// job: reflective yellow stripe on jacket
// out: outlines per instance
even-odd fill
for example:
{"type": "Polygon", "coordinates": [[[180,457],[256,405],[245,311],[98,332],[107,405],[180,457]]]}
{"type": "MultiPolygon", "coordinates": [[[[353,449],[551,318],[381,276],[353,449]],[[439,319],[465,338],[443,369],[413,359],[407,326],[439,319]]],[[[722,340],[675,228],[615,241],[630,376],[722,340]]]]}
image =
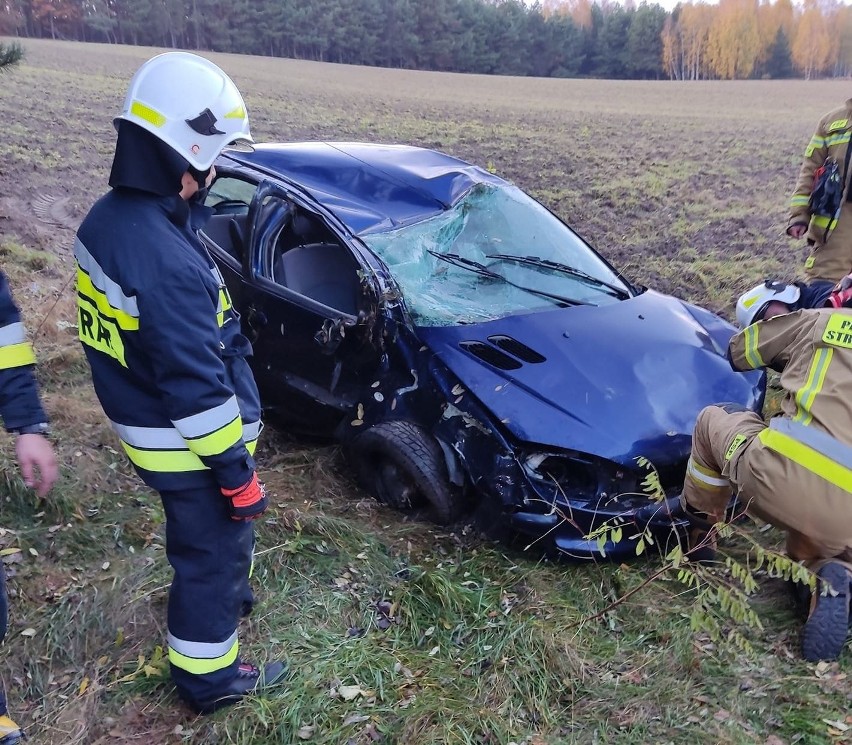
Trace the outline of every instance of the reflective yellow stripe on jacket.
{"type": "Polygon", "coordinates": [[[242,436],[242,425],[237,397],[233,396],[221,405],[185,418],[173,421],[175,427],[187,443],[190,450],[200,456],[207,456],[219,454],[234,445],[242,436]]]}
{"type": "MultiPolygon", "coordinates": [[[[193,441],[187,440],[176,427],[170,428],[128,426],[112,421],[112,426],[130,460],[138,467],[148,471],[164,473],[174,473],[207,470],[199,455],[211,455],[222,452],[242,438],[249,453],[254,453],[262,425],[260,421],[244,424],[237,418],[236,425],[239,429],[239,434],[229,445],[215,452],[200,452],[193,447],[193,441]]],[[[219,440],[219,432],[214,432],[210,441],[206,436],[199,439],[208,447],[213,442],[223,442],[230,438],[233,423],[229,423],[225,428],[227,435],[219,440]]]]}
{"type": "Polygon", "coordinates": [[[795,395],[797,406],[797,412],[793,421],[806,425],[810,424],[813,418],[811,411],[816,397],[823,387],[827,372],[833,356],[833,348],[819,348],[814,355],[805,384],[795,395]]]}
{"type": "Polygon", "coordinates": [[[754,369],[760,369],[766,367],[766,363],[763,360],[758,348],[759,342],[759,324],[751,324],[744,329],[744,355],[747,363],[754,369]]]}
{"type": "Polygon", "coordinates": [[[219,286],[219,293],[217,305],[217,322],[220,329],[224,324],[225,313],[232,308],[232,303],[227,288],[221,275],[217,268],[213,267],[211,271],[219,286]]]}
{"type": "Polygon", "coordinates": [[[139,331],[139,313],[136,298],[126,295],[119,285],[107,276],[102,268],[78,238],[75,243],[74,252],[77,261],[78,333],[81,342],[117,360],[122,366],[127,367],[123,343],[120,332],[139,331]]]}
{"type": "Polygon", "coordinates": [[[0,328],[0,369],[7,369],[36,363],[35,355],[31,344],[27,341],[25,328],[22,323],[16,322],[0,328]]]}

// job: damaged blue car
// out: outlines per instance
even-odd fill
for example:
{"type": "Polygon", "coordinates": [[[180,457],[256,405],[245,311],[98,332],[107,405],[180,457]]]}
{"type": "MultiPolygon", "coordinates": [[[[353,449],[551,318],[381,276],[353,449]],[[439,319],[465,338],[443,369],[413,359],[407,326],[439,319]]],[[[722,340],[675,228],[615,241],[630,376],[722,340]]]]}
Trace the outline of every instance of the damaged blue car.
{"type": "MultiPolygon", "coordinates": [[[[730,400],[759,411],[763,401],[764,377],[732,372],[724,354],[734,327],[704,309],[631,283],[555,215],[518,188],[483,169],[435,151],[413,147],[354,143],[261,144],[251,152],[226,151],[216,163],[217,176],[205,201],[214,213],[200,233],[222,274],[254,347],[253,367],[268,417],[291,431],[338,440],[361,486],[383,503],[449,525],[465,516],[494,534],[522,536],[541,549],[580,558],[599,557],[601,546],[587,535],[605,521],[647,505],[647,465],[652,463],[663,489],[675,493],[682,485],[695,417],[705,404],[730,400]]],[[[609,557],[634,548],[627,543],[602,546],[609,557]]],[[[672,522],[661,518],[658,530],[671,532],[672,522]]]]}

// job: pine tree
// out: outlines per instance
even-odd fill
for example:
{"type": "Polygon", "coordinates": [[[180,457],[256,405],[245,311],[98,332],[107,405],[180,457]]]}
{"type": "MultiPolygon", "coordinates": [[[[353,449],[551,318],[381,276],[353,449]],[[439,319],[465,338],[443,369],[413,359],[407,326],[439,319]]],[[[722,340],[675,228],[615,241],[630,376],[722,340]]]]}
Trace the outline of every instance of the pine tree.
{"type": "Polygon", "coordinates": [[[793,77],[794,72],[789,41],[783,30],[779,28],[775,40],[770,48],[768,58],[765,67],[765,72],[768,77],[775,79],[788,78],[793,77]]]}
{"type": "Polygon", "coordinates": [[[23,57],[23,50],[20,44],[14,42],[7,45],[0,43],[0,70],[8,69],[17,64],[23,57]]]}

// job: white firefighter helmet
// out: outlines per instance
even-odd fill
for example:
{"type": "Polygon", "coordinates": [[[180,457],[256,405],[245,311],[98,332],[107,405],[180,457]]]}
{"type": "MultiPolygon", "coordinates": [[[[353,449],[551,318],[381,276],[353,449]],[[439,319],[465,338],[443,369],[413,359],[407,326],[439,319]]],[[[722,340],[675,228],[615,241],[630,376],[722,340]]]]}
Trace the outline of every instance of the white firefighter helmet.
{"type": "Polygon", "coordinates": [[[247,112],[240,92],[227,74],[216,65],[203,57],[185,52],[167,52],[151,58],[140,67],[131,80],[122,113],[114,122],[117,128],[119,119],[132,122],[140,126],[171,147],[199,171],[206,171],[227,145],[251,145],[252,141],[247,112]]]}
{"type": "Polygon", "coordinates": [[[791,306],[797,302],[801,294],[800,288],[795,284],[774,280],[766,280],[740,296],[737,302],[736,315],[739,325],[742,329],[753,323],[764,311],[769,303],[775,301],[781,302],[791,306]]]}

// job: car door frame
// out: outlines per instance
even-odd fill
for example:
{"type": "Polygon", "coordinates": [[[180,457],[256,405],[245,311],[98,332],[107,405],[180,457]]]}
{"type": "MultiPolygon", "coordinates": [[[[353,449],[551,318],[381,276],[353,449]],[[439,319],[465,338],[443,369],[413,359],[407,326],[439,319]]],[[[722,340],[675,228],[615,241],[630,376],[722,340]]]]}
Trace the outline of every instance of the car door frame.
{"type": "MultiPolygon", "coordinates": [[[[242,266],[244,323],[256,348],[255,373],[262,388],[274,390],[269,409],[294,422],[299,429],[314,434],[329,435],[357,406],[360,395],[356,381],[364,374],[355,375],[353,369],[353,347],[368,346],[371,334],[365,319],[376,314],[363,312],[375,293],[371,292],[368,279],[373,273],[335,217],[297,190],[261,174],[252,174],[243,168],[225,173],[256,180],[257,187],[249,209],[242,266]],[[274,230],[268,230],[261,236],[264,201],[269,197],[290,203],[320,219],[351,257],[361,280],[361,311],[357,316],[334,309],[288,288],[263,275],[259,259],[262,252],[269,250],[268,242],[275,240],[274,230]],[[272,370],[273,354],[269,349],[279,340],[298,349],[302,357],[297,359],[290,353],[290,368],[301,363],[302,369],[272,370]],[[308,321],[297,320],[288,326],[284,314],[293,319],[312,318],[316,323],[307,327],[308,321]],[[312,375],[306,366],[311,360],[314,364],[312,375]]],[[[378,367],[380,352],[375,350],[375,360],[366,367],[378,367]]]]}

